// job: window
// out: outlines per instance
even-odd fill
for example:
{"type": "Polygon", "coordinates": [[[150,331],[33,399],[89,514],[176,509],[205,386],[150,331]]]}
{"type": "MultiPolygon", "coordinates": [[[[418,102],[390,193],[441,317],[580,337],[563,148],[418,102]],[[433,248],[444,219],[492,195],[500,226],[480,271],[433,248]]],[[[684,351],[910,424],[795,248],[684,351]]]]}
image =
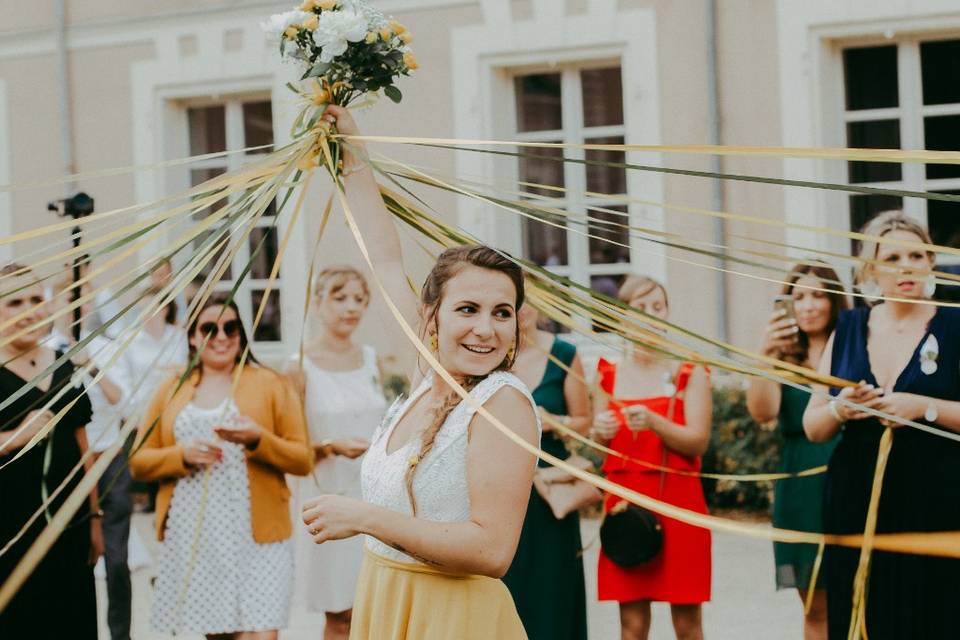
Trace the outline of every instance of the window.
{"type": "MultiPolygon", "coordinates": [[[[625,162],[624,153],[616,152],[527,148],[519,151],[529,156],[518,159],[518,177],[521,182],[535,183],[543,187],[519,187],[549,200],[536,199],[538,204],[567,211],[569,219],[559,216],[551,220],[557,227],[527,219],[523,221],[523,247],[528,259],[603,293],[615,296],[624,275],[630,271],[630,240],[628,230],[605,223],[629,225],[628,208],[616,196],[626,194],[627,177],[625,168],[590,165],[590,161],[625,162]],[[552,160],[564,156],[588,162],[584,164],[552,160]],[[566,193],[548,187],[566,187],[566,193]],[[586,234],[617,243],[603,242],[586,234]]],[[[536,73],[525,73],[513,77],[516,118],[516,139],[523,141],[606,144],[623,144],[625,140],[624,111],[620,66],[572,66],[536,73]]]]}
{"type": "MultiPolygon", "coordinates": [[[[846,142],[848,147],[944,150],[960,150],[960,39],[930,40],[919,39],[875,46],[854,47],[843,49],[846,142]]],[[[873,195],[850,195],[850,228],[856,230],[878,213],[893,208],[900,208],[927,224],[935,243],[960,247],[960,203],[873,195]]],[[[960,166],[955,165],[849,162],[848,179],[852,184],[956,194],[960,194],[960,166]]]]}
{"type": "MultiPolygon", "coordinates": [[[[238,99],[212,103],[197,104],[186,108],[190,155],[199,155],[273,144],[272,106],[268,99],[238,99]]],[[[250,327],[265,293],[271,270],[278,253],[278,229],[274,227],[275,203],[271,203],[216,285],[216,290],[229,290],[249,262],[250,270],[237,292],[236,299],[244,323],[250,327]]],[[[281,304],[283,286],[281,269],[271,291],[260,323],[252,337],[256,343],[278,343],[282,341],[281,304]]],[[[193,186],[240,167],[269,148],[201,161],[191,165],[189,180],[193,186]]],[[[202,219],[227,202],[221,201],[204,211],[194,214],[194,220],[202,219]]],[[[213,259],[204,268],[201,275],[206,276],[214,269],[217,259],[213,259]]],[[[194,245],[202,244],[203,238],[197,238],[194,245]]]]}

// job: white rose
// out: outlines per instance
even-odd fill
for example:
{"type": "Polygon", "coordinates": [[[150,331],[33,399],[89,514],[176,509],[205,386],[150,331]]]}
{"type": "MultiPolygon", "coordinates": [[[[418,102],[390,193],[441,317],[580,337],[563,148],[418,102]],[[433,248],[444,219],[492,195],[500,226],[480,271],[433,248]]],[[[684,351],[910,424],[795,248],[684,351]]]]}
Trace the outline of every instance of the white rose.
{"type": "Polygon", "coordinates": [[[358,42],[365,39],[368,29],[368,22],[366,17],[353,11],[342,10],[325,12],[320,15],[318,25],[313,34],[314,43],[322,50],[320,58],[320,62],[329,62],[346,51],[349,42],[358,42]]]}
{"type": "Polygon", "coordinates": [[[284,32],[291,26],[300,24],[314,14],[298,10],[293,10],[283,13],[271,15],[267,21],[261,23],[261,29],[271,38],[278,41],[282,38],[284,32]]]}

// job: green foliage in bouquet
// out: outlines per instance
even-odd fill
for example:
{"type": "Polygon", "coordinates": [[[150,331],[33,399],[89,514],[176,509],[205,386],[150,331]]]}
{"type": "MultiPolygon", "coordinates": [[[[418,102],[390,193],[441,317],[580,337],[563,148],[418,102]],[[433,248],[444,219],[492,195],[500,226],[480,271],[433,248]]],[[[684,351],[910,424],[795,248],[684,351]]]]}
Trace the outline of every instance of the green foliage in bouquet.
{"type": "MultiPolygon", "coordinates": [[[[745,392],[741,387],[732,385],[713,388],[713,417],[710,447],[702,459],[704,471],[729,474],[746,474],[776,472],[782,440],[778,431],[760,426],[752,419],[747,410],[745,392]]],[[[732,508],[754,511],[768,510],[772,504],[774,481],[754,482],[702,479],[707,502],[710,508],[732,508]]]]}
{"type": "Polygon", "coordinates": [[[381,91],[394,102],[402,100],[402,94],[395,84],[397,79],[418,68],[418,64],[409,46],[412,36],[402,24],[388,19],[364,0],[307,0],[297,9],[272,16],[261,28],[278,41],[281,56],[298,61],[304,69],[302,80],[316,79],[311,85],[314,105],[320,106],[329,103],[347,106],[361,96],[381,91]]]}

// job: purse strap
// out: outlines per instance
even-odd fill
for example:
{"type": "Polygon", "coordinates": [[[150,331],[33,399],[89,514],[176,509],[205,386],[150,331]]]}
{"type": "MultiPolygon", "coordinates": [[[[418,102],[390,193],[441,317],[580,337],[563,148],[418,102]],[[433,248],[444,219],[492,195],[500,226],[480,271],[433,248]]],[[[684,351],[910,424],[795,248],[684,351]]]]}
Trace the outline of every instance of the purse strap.
{"type": "MultiPolygon", "coordinates": [[[[670,422],[674,422],[676,403],[679,392],[679,388],[680,376],[685,365],[681,363],[672,379],[673,388],[673,392],[669,399],[667,411],[665,416],[670,422]]],[[[662,455],[658,495],[658,499],[662,499],[664,489],[668,456],[667,446],[661,437],[662,451],[662,455]]]]}

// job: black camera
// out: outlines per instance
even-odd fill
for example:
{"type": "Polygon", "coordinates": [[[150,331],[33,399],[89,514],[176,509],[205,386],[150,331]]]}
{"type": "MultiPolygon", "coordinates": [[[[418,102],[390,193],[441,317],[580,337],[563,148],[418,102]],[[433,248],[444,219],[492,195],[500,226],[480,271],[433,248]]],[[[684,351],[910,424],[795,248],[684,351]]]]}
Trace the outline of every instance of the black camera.
{"type": "Polygon", "coordinates": [[[94,209],[94,199],[84,192],[80,192],[71,197],[53,201],[48,204],[48,210],[56,212],[60,217],[71,217],[76,219],[87,216],[93,213],[94,209]]]}

